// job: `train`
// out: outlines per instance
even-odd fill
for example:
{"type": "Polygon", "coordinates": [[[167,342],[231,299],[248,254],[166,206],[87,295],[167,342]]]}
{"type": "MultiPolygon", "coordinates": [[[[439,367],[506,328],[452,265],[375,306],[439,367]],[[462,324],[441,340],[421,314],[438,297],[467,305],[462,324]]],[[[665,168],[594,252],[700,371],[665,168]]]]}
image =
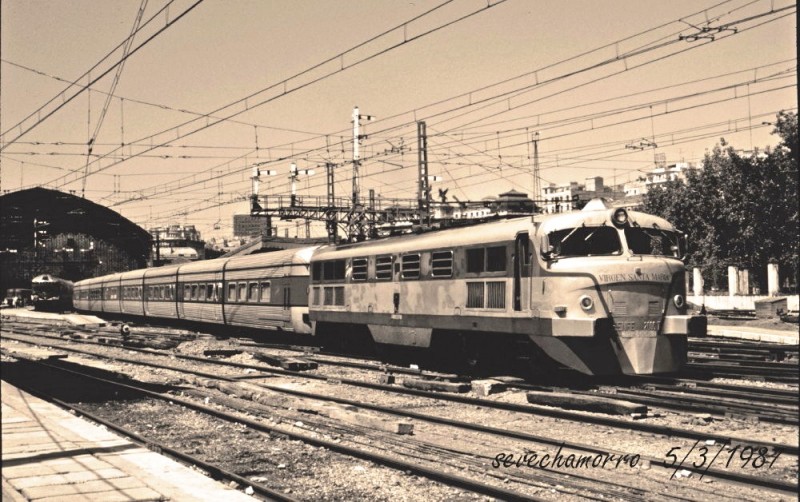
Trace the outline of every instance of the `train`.
{"type": "Polygon", "coordinates": [[[31,298],[36,310],[49,311],[59,311],[68,310],[73,307],[73,290],[74,286],[73,282],[57,277],[51,274],[43,274],[37,276],[32,279],[31,284],[32,294],[31,298]]]}
{"type": "Polygon", "coordinates": [[[612,207],[597,199],[580,211],[505,219],[481,224],[338,245],[318,246],[131,271],[76,282],[74,308],[91,313],[170,319],[313,336],[327,344],[346,338],[387,350],[422,354],[430,361],[474,366],[483,362],[540,365],[554,364],[589,375],[645,375],[678,371],[687,358],[687,336],[705,336],[705,316],[690,315],[686,301],[685,237],[666,220],[649,214],[612,207]]]}

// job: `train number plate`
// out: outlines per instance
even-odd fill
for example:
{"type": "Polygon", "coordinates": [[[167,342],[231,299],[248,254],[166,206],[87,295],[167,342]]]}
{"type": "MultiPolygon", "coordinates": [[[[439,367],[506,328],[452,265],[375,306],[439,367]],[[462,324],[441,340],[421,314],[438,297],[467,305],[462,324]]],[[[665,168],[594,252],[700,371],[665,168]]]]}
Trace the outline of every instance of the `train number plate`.
{"type": "Polygon", "coordinates": [[[627,321],[619,321],[614,324],[614,328],[621,337],[652,337],[657,335],[661,327],[661,320],[629,320],[627,321]]]}

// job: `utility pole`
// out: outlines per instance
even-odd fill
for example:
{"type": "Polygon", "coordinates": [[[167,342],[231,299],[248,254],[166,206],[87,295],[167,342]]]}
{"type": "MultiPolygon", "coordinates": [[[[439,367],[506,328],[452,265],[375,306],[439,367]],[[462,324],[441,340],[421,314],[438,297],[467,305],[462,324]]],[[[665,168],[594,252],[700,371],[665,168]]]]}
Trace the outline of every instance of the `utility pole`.
{"type": "Polygon", "coordinates": [[[534,200],[534,214],[536,210],[536,205],[535,201],[539,198],[540,190],[541,190],[540,183],[539,161],[538,152],[539,133],[538,131],[533,134],[533,153],[534,157],[533,162],[533,170],[532,177],[533,175],[532,194],[532,200],[534,200]]]}
{"type": "Polygon", "coordinates": [[[338,239],[338,228],[337,213],[335,209],[335,196],[334,173],[334,164],[329,162],[326,165],[327,193],[327,199],[326,228],[329,242],[335,244],[338,239]]]}
{"type": "Polygon", "coordinates": [[[429,217],[430,207],[429,197],[430,189],[428,175],[427,140],[426,129],[426,123],[423,121],[417,121],[418,131],[418,204],[419,218],[420,224],[429,217]]]}
{"type": "Polygon", "coordinates": [[[360,159],[360,144],[362,139],[367,139],[368,135],[360,133],[360,120],[372,121],[376,118],[373,116],[360,114],[358,106],[354,106],[352,119],[353,125],[353,167],[352,200],[352,205],[354,208],[360,204],[360,181],[359,177],[360,159]]]}

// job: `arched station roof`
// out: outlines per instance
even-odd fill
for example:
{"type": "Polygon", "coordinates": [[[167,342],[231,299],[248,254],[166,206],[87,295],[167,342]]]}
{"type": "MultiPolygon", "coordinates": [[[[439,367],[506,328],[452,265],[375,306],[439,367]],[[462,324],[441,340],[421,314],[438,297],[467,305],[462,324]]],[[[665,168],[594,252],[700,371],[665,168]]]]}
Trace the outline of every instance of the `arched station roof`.
{"type": "Polygon", "coordinates": [[[38,187],[9,193],[0,196],[0,249],[25,249],[33,246],[34,220],[40,223],[38,228],[45,229],[50,236],[65,233],[82,233],[105,241],[127,251],[133,257],[148,257],[151,249],[151,236],[147,231],[110,209],[86,199],[71,194],[45,188],[38,187]],[[41,222],[46,222],[47,226],[41,226],[41,222]]]}

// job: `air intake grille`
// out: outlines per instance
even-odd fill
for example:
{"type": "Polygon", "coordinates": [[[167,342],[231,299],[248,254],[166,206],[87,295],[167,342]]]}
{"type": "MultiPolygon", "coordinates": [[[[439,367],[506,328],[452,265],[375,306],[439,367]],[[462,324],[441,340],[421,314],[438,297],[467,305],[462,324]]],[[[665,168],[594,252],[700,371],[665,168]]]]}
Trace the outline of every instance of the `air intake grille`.
{"type": "Polygon", "coordinates": [[[613,302],[612,313],[615,316],[628,316],[628,307],[627,302],[613,302]]]}
{"type": "Polygon", "coordinates": [[[648,304],[648,315],[651,316],[655,316],[660,315],[662,314],[662,310],[661,301],[650,301],[648,304]]]}

